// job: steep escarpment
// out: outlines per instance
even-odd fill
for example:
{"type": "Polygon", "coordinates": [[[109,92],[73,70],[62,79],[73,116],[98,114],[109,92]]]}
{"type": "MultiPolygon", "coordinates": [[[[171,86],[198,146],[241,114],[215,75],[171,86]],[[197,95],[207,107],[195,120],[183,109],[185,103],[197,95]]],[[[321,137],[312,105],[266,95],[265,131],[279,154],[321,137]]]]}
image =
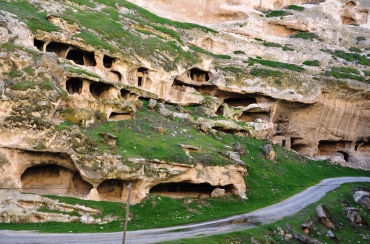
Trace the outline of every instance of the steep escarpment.
{"type": "MultiPolygon", "coordinates": [[[[1,68],[0,132],[1,186],[28,191],[76,196],[82,198],[121,201],[127,198],[129,182],[133,183],[133,202],[140,202],[150,191],[175,196],[204,194],[209,196],[217,186],[245,198],[246,187],[243,178],[247,173],[247,163],[239,158],[246,152],[237,143],[237,136],[250,136],[260,139],[265,139],[310,157],[328,158],[345,165],[369,169],[369,145],[370,131],[367,125],[370,69],[368,24],[365,14],[369,9],[365,1],[322,1],[291,7],[307,1],[264,1],[258,4],[232,2],[233,8],[221,4],[209,9],[201,23],[219,23],[210,28],[194,24],[177,22],[162,18],[126,1],[46,2],[41,1],[1,1],[0,50],[1,68]],[[223,133],[232,134],[232,139],[224,140],[223,133]],[[225,14],[221,9],[228,9],[230,14],[225,14]],[[238,6],[240,14],[234,11],[238,6]],[[99,134],[97,128],[105,132],[99,134]],[[199,191],[198,186],[206,191],[199,191]]],[[[199,3],[191,2],[183,12],[199,3]]]]}

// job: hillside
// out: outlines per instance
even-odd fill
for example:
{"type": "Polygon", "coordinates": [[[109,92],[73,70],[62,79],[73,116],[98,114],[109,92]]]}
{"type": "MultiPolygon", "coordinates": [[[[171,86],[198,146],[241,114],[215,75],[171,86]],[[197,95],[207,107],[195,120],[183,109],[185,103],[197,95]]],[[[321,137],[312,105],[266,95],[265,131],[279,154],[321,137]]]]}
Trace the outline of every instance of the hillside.
{"type": "MultiPolygon", "coordinates": [[[[240,204],[247,202],[255,209],[281,200],[298,192],[299,188],[278,190],[299,183],[301,188],[312,185],[324,178],[347,175],[367,175],[370,168],[369,88],[370,78],[370,38],[368,16],[370,5],[366,0],[348,1],[337,0],[317,1],[223,1],[218,7],[206,0],[201,7],[198,1],[190,1],[186,7],[179,1],[124,1],[98,0],[58,1],[53,0],[13,1],[0,0],[0,167],[0,187],[5,190],[76,197],[81,199],[125,202],[128,196],[128,184],[132,183],[132,203],[145,205],[154,194],[175,198],[186,197],[200,198],[224,194],[240,204]],[[263,189],[263,205],[255,189],[275,186],[272,197],[263,189]],[[272,151],[267,156],[262,148],[267,144],[272,151]]],[[[9,209],[0,222],[18,222],[76,221],[68,216],[32,213],[33,208],[47,205],[48,200],[38,197],[39,205],[9,193],[2,201],[9,209]],[[18,199],[13,213],[9,198],[18,199]]],[[[242,207],[237,211],[231,207],[212,217],[221,217],[248,210],[242,207]]],[[[208,214],[188,221],[198,221],[211,218],[208,214]]],[[[75,207],[61,206],[62,211],[75,207]]],[[[84,214],[97,214],[91,209],[84,214]]],[[[99,221],[117,221],[113,218],[99,221]]]]}

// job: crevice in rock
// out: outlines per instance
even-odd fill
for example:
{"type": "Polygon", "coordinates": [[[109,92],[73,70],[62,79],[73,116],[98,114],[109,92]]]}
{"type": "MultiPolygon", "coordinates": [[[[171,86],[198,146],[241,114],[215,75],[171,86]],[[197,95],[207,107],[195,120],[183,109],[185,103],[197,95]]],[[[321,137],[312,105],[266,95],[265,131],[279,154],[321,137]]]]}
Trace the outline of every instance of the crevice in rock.
{"type": "Polygon", "coordinates": [[[69,192],[69,195],[72,195],[76,197],[84,197],[88,195],[93,187],[93,186],[82,178],[79,172],[76,172],[73,177],[72,180],[72,186],[69,192]]]}
{"type": "Polygon", "coordinates": [[[110,99],[110,90],[114,88],[114,86],[113,85],[100,82],[90,83],[90,92],[95,99],[110,99]]]}
{"type": "Polygon", "coordinates": [[[76,94],[81,94],[82,90],[82,87],[83,83],[81,79],[77,78],[71,78],[66,81],[66,90],[69,92],[67,93],[74,95],[72,94],[78,93],[76,94]]]}
{"type": "Polygon", "coordinates": [[[270,34],[275,36],[282,37],[286,37],[291,36],[298,33],[302,32],[302,30],[297,29],[289,27],[286,26],[286,25],[274,23],[269,23],[269,30],[270,34]]]}
{"type": "Polygon", "coordinates": [[[187,182],[180,182],[176,183],[163,183],[156,185],[151,188],[149,192],[153,194],[158,194],[175,198],[191,196],[196,196],[200,195],[210,197],[213,190],[217,187],[225,189],[225,194],[229,194],[233,193],[234,187],[232,184],[227,185],[223,186],[213,186],[207,183],[196,184],[187,182]]]}
{"type": "Polygon", "coordinates": [[[121,97],[126,100],[130,101],[134,101],[137,100],[138,96],[137,94],[133,93],[130,91],[126,89],[121,89],[120,92],[121,97]]]}
{"type": "Polygon", "coordinates": [[[225,103],[230,106],[234,107],[243,106],[241,107],[246,107],[250,105],[251,104],[257,103],[257,102],[256,98],[252,97],[230,97],[232,98],[228,98],[224,99],[224,103],[225,103]]]}
{"type": "Polygon", "coordinates": [[[117,201],[121,201],[122,193],[124,186],[124,182],[123,180],[113,179],[108,179],[110,180],[106,180],[99,184],[97,190],[101,199],[106,200],[117,201]]]}

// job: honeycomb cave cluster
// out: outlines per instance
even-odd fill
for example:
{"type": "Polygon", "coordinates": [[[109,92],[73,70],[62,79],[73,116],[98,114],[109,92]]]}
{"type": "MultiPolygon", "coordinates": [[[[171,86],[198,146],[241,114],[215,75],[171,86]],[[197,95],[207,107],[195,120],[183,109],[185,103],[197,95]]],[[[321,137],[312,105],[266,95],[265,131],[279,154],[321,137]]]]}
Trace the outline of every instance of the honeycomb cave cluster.
{"type": "MultiPolygon", "coordinates": [[[[21,47],[14,51],[5,50],[0,57],[4,64],[1,68],[12,80],[1,95],[0,106],[0,164],[1,186],[41,194],[64,195],[96,200],[126,201],[128,193],[127,184],[133,183],[133,202],[139,202],[151,193],[174,197],[193,196],[210,196],[217,187],[225,189],[226,194],[235,194],[245,198],[246,188],[243,177],[248,174],[245,165],[235,163],[224,166],[193,165],[149,159],[130,158],[128,166],[122,163],[122,157],[107,151],[96,154],[96,144],[80,131],[102,121],[132,120],[143,101],[158,101],[163,104],[200,107],[204,116],[227,119],[240,126],[226,126],[219,123],[209,124],[202,117],[193,123],[199,127],[208,127],[202,132],[209,133],[208,129],[269,140],[286,148],[315,159],[326,159],[348,166],[370,170],[370,95],[368,84],[352,81],[345,85],[334,83],[333,79],[314,80],[313,76],[335,61],[330,54],[322,52],[323,67],[307,67],[307,73],[296,73],[288,71],[278,78],[256,77],[245,71],[252,66],[249,57],[260,57],[253,60],[267,61],[267,55],[261,58],[267,50],[266,41],[258,42],[252,28],[250,32],[231,33],[230,43],[215,35],[204,36],[188,40],[190,44],[206,49],[197,62],[190,65],[179,64],[175,69],[169,70],[138,55],[114,53],[86,44],[63,29],[57,35],[40,31],[32,34],[27,29],[22,32],[27,34],[13,37],[15,43],[21,47]],[[221,61],[206,52],[222,53],[227,52],[233,57],[221,61]],[[232,39],[233,35],[243,36],[251,46],[243,47],[240,39],[232,39]],[[65,120],[75,125],[63,129],[55,128],[65,120]],[[234,54],[228,50],[237,50],[245,56],[245,60],[234,54]],[[26,89],[16,88],[19,81],[30,86],[26,89]],[[31,55],[39,56],[36,62],[31,55]],[[13,69],[22,74],[17,76],[13,69]],[[37,71],[30,72],[30,67],[37,71]]],[[[190,1],[186,7],[181,1],[172,1],[172,4],[181,3],[187,18],[204,23],[213,23],[244,20],[241,29],[248,25],[246,20],[257,17],[242,8],[252,8],[257,12],[283,8],[291,4],[313,3],[317,6],[331,1],[280,0],[274,1],[265,0],[256,5],[245,1],[226,1],[222,9],[215,5],[208,13],[196,14],[188,9],[206,9],[198,7],[199,1],[190,1]]],[[[336,1],[335,9],[340,9],[336,16],[342,27],[354,28],[361,24],[367,28],[369,16],[364,1],[336,1]]],[[[307,32],[315,29],[312,23],[297,24],[286,17],[279,19],[269,19],[258,26],[274,38],[286,38],[297,33],[307,32]]],[[[317,54],[302,58],[300,53],[291,51],[288,55],[275,45],[272,55],[299,64],[317,54]]],[[[306,39],[303,46],[306,52],[315,46],[326,45],[306,39]]],[[[154,1],[146,1],[149,8],[159,2],[166,10],[171,1],[154,1]]],[[[338,38],[338,43],[345,42],[354,37],[346,33],[338,38]]],[[[367,43],[366,34],[359,42],[367,43]]],[[[4,13],[4,23],[11,17],[4,13]]],[[[18,28],[24,28],[22,24],[18,23],[18,28]]]]}

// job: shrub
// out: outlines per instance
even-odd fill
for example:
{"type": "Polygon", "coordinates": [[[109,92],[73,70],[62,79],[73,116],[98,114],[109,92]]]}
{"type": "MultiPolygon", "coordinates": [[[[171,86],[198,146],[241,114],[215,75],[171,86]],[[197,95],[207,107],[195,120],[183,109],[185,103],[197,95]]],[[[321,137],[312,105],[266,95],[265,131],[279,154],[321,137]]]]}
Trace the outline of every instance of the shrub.
{"type": "Polygon", "coordinates": [[[302,32],[295,34],[290,37],[293,38],[299,38],[307,40],[308,39],[312,40],[314,39],[321,40],[315,33],[307,32],[302,32]]]}
{"type": "Polygon", "coordinates": [[[240,50],[236,50],[235,52],[234,50],[234,54],[245,54],[245,52],[240,50]]]}
{"type": "Polygon", "coordinates": [[[352,52],[361,53],[362,52],[359,48],[355,47],[350,47],[348,50],[352,52]]]}
{"type": "Polygon", "coordinates": [[[272,47],[282,47],[282,45],[278,43],[270,42],[263,42],[264,47],[265,46],[272,47]]]}
{"type": "Polygon", "coordinates": [[[255,59],[249,59],[253,62],[259,63],[266,66],[277,68],[287,69],[293,71],[300,72],[305,70],[305,69],[299,66],[292,64],[285,63],[274,61],[269,60],[255,59]]]}
{"type": "Polygon", "coordinates": [[[13,90],[18,90],[25,91],[29,89],[35,89],[35,87],[36,83],[34,82],[21,82],[23,83],[19,83],[13,84],[10,88],[13,90]]]}
{"type": "Polygon", "coordinates": [[[292,15],[292,13],[287,12],[283,10],[275,10],[271,12],[270,11],[267,15],[266,13],[266,17],[270,18],[271,17],[281,17],[289,15],[292,15]]]}
{"type": "Polygon", "coordinates": [[[298,11],[303,11],[304,9],[304,7],[295,5],[290,5],[286,8],[289,9],[290,9],[298,11]]]}
{"type": "Polygon", "coordinates": [[[268,69],[260,68],[254,68],[249,72],[254,76],[263,76],[261,77],[272,76],[277,77],[282,75],[283,74],[282,72],[268,69]]]}
{"type": "Polygon", "coordinates": [[[330,75],[336,78],[341,79],[350,79],[359,81],[363,81],[365,80],[364,77],[360,76],[360,71],[356,69],[348,67],[333,67],[332,66],[331,71],[326,72],[326,75],[330,75]]]}
{"type": "Polygon", "coordinates": [[[307,60],[302,63],[303,64],[309,66],[320,66],[320,64],[319,60],[307,60]]]}

